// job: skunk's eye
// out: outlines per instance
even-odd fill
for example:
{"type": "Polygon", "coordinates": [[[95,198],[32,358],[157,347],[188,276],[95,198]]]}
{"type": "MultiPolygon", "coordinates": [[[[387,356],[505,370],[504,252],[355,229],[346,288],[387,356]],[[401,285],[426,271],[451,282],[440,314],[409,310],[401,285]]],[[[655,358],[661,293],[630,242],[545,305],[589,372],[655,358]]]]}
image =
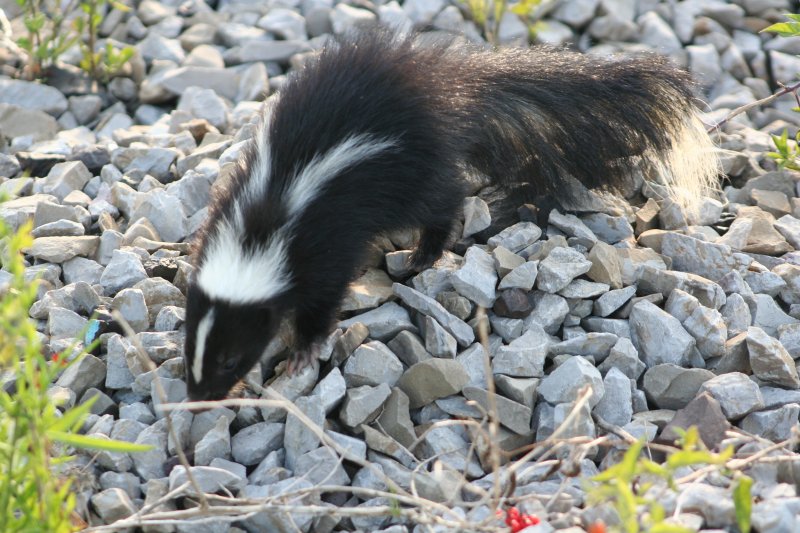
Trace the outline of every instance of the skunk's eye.
{"type": "Polygon", "coordinates": [[[231,372],[235,370],[238,366],[237,361],[236,359],[227,359],[223,365],[223,371],[227,372],[231,372]]]}

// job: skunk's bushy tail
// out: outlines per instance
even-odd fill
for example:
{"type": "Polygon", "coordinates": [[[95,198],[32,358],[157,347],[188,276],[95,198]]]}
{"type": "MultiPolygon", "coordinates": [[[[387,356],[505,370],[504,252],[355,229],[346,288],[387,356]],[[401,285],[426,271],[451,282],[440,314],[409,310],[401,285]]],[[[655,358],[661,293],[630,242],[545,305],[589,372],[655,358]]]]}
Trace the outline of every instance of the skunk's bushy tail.
{"type": "Polygon", "coordinates": [[[342,69],[391,71],[401,85],[414,88],[406,94],[434,114],[457,158],[491,177],[494,182],[524,195],[529,201],[541,195],[574,201],[575,194],[569,178],[576,179],[587,188],[629,192],[633,177],[643,171],[648,178],[663,183],[672,199],[691,212],[701,197],[717,187],[719,168],[713,145],[697,115],[690,76],[663,58],[654,54],[633,58],[601,58],[549,47],[490,49],[468,44],[454,37],[425,34],[397,35],[384,28],[373,28],[340,38],[322,54],[342,69]]]}
{"type": "Polygon", "coordinates": [[[463,72],[460,83],[473,86],[471,105],[465,108],[471,147],[468,161],[506,186],[526,184],[531,195],[549,195],[559,198],[571,194],[565,176],[572,176],[589,188],[625,190],[639,165],[643,165],[648,176],[665,184],[672,198],[689,211],[693,210],[698,200],[716,187],[719,168],[713,145],[697,115],[688,75],[671,64],[667,59],[654,55],[629,59],[605,59],[549,48],[471,51],[468,56],[452,63],[453,70],[463,72]]]}

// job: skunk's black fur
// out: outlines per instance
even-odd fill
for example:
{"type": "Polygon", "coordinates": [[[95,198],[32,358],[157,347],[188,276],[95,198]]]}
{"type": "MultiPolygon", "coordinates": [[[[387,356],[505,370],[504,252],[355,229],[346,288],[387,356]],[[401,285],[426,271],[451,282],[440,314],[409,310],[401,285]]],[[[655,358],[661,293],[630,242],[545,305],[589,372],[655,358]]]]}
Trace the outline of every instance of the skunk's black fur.
{"type": "Polygon", "coordinates": [[[187,377],[190,399],[221,398],[259,359],[283,317],[294,318],[296,363],[308,357],[334,326],[337,307],[360,266],[369,243],[380,233],[406,228],[423,230],[412,264],[418,268],[430,264],[441,255],[466,194],[463,173],[474,168],[528,200],[544,193],[560,198],[570,193],[569,175],[589,188],[624,189],[639,163],[657,166],[672,184],[692,189],[688,198],[696,197],[715,177],[716,169],[708,138],[696,118],[687,75],[657,56],[615,62],[548,48],[488,50],[446,39],[415,35],[400,37],[386,30],[376,29],[335,40],[292,76],[279,94],[270,99],[261,131],[255,135],[227,189],[214,200],[209,221],[198,243],[196,282],[189,287],[187,307],[187,377]]]}

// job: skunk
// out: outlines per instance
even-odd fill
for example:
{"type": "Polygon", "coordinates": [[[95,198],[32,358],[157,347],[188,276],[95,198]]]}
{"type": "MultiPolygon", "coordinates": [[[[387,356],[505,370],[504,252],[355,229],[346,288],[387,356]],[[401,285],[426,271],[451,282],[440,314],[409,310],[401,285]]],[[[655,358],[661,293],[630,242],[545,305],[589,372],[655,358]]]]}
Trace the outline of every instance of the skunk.
{"type": "Polygon", "coordinates": [[[466,195],[465,172],[476,171],[525,197],[570,195],[572,180],[594,189],[623,190],[641,163],[654,167],[666,180],[677,201],[687,207],[712,185],[718,172],[712,144],[697,116],[688,75],[658,56],[612,61],[549,48],[492,50],[424,33],[400,35],[379,27],[330,40],[322,50],[291,75],[280,92],[268,99],[253,136],[225,189],[213,198],[208,220],[197,240],[195,277],[188,288],[185,349],[188,395],[193,400],[222,398],[257,363],[284,319],[290,319],[296,343],[289,362],[299,366],[315,358],[315,349],[334,327],[337,308],[350,283],[358,274],[370,242],[383,232],[418,227],[422,234],[409,266],[418,269],[433,263],[443,252],[466,195]]]}

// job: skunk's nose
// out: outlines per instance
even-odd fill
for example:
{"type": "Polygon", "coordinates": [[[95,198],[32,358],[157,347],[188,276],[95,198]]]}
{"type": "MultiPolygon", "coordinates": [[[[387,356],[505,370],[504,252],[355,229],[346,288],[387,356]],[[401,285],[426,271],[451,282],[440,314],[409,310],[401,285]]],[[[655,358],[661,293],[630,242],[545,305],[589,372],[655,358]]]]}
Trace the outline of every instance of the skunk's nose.
{"type": "Polygon", "coordinates": [[[202,401],[211,401],[220,400],[225,398],[225,391],[216,390],[210,387],[196,386],[189,386],[187,396],[190,402],[202,401]]]}

